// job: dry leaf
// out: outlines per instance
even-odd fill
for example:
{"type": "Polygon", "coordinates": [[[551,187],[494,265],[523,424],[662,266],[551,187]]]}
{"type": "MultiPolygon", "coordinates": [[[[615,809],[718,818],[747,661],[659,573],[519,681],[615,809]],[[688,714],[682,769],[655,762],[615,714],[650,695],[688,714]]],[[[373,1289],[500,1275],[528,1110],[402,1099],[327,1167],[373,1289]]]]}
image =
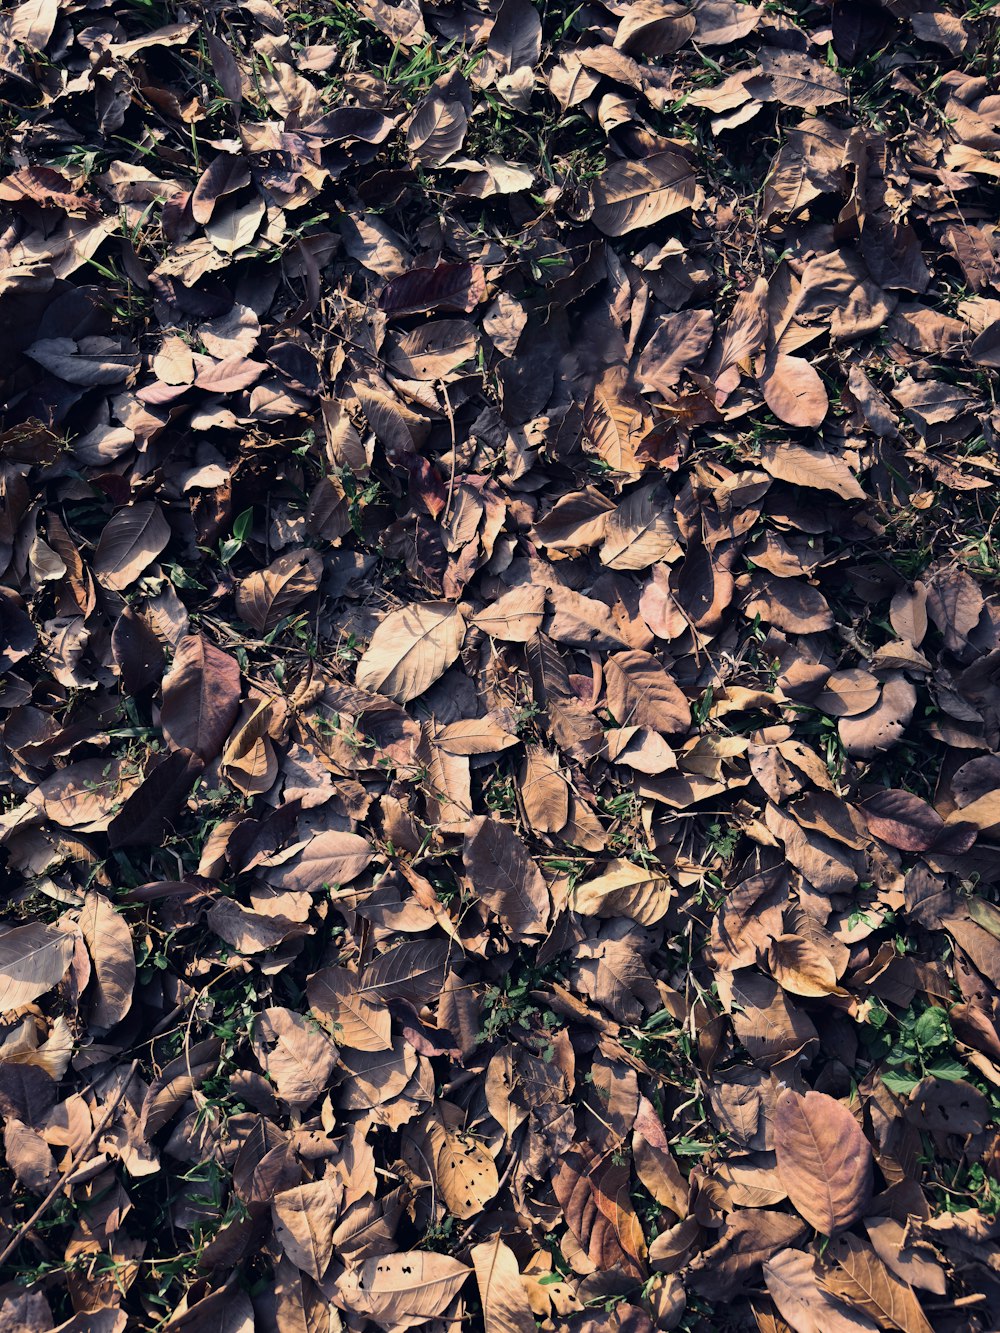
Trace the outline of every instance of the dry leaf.
{"type": "Polygon", "coordinates": [[[854,1117],[841,1103],[823,1093],[811,1091],[803,1096],[787,1088],[776,1103],[774,1131],[778,1174],[796,1210],[821,1233],[830,1237],[845,1230],[865,1212],[872,1190],[872,1150],[854,1117]]]}

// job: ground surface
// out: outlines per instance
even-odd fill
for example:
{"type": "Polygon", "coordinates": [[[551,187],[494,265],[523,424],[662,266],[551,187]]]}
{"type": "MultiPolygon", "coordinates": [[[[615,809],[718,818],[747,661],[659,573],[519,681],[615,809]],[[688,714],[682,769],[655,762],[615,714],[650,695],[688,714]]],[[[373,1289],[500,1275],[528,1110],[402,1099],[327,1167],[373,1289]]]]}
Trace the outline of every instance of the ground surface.
{"type": "Polygon", "coordinates": [[[997,1268],[1000,927],[1000,624],[995,377],[1000,355],[998,23],[989,7],[844,0],[829,7],[611,0],[570,11],[552,3],[219,5],[27,0],[0,18],[0,488],[3,932],[0,936],[0,1331],[27,1329],[542,1330],[988,1330],[1000,1327],[997,1268]]]}

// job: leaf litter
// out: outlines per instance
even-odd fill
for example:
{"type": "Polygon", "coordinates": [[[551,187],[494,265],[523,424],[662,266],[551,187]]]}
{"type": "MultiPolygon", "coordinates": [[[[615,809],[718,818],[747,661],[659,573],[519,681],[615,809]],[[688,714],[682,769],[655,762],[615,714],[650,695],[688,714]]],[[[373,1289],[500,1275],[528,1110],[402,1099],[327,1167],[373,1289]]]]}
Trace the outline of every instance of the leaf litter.
{"type": "Polygon", "coordinates": [[[0,924],[0,1329],[551,1330],[886,1330],[982,1333],[1000,1326],[1000,1041],[1000,739],[996,369],[1000,344],[998,35],[991,7],[843,0],[822,8],[716,0],[586,4],[242,3],[213,8],[23,0],[2,12],[0,670],[5,902],[0,924]]]}

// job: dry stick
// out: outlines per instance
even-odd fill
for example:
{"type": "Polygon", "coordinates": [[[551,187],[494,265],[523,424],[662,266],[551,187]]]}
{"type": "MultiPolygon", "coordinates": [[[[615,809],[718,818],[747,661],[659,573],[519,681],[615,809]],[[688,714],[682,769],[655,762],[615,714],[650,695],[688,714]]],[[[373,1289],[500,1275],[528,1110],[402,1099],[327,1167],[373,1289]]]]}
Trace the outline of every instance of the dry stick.
{"type": "Polygon", "coordinates": [[[83,1161],[116,1112],[138,1069],[139,1061],[134,1059],[120,1088],[86,1142],[29,1219],[20,1226],[9,1243],[0,1254],[0,1267],[4,1264],[43,1215],[72,1174],[83,1161]]]}
{"type": "Polygon", "coordinates": [[[442,380],[441,385],[450,431],[451,447],[450,473],[446,504],[442,520],[442,524],[448,521],[450,516],[453,502],[456,477],[457,457],[457,441],[455,419],[447,389],[447,385],[442,380]]]}

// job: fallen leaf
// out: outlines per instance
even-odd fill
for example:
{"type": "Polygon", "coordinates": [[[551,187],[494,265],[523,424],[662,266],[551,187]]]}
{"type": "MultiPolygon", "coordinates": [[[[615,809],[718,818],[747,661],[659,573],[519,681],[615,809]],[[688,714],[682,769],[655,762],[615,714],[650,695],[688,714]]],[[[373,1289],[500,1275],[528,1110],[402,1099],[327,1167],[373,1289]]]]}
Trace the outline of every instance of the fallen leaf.
{"type": "Polygon", "coordinates": [[[810,1091],[803,1096],[787,1088],[776,1101],[774,1128],[778,1175],[797,1211],[822,1234],[832,1236],[844,1231],[865,1212],[872,1190],[872,1150],[854,1117],[842,1104],[826,1094],[810,1091]]]}

